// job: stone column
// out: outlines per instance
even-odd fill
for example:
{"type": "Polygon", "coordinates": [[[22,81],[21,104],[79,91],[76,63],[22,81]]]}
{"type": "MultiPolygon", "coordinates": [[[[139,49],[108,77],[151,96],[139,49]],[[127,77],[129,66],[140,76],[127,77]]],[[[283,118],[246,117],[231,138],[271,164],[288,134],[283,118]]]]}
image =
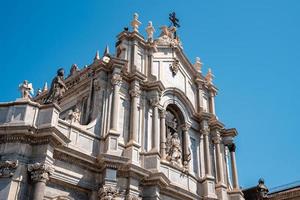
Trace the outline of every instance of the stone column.
{"type": "Polygon", "coordinates": [[[32,164],[28,165],[28,170],[30,173],[33,184],[32,200],[42,200],[44,196],[44,192],[46,185],[46,183],[49,179],[49,175],[51,175],[54,171],[54,169],[50,165],[42,163],[34,163],[36,164],[32,164]]]}
{"type": "Polygon", "coordinates": [[[133,87],[130,91],[131,101],[131,115],[130,138],[133,142],[138,142],[138,106],[138,100],[140,95],[140,91],[138,83],[133,83],[133,87]]]}
{"type": "Polygon", "coordinates": [[[211,162],[209,136],[210,130],[208,126],[208,122],[205,120],[203,121],[202,122],[202,129],[201,131],[203,135],[204,151],[205,172],[205,175],[203,183],[203,193],[204,199],[217,199],[217,196],[215,192],[215,180],[212,174],[211,162]]]}
{"type": "Polygon", "coordinates": [[[215,111],[215,104],[214,100],[215,96],[215,92],[211,91],[210,90],[209,96],[210,94],[210,105],[209,103],[210,107],[210,112],[215,115],[216,114],[215,111]]]}
{"type": "Polygon", "coordinates": [[[188,170],[188,165],[191,159],[191,153],[189,148],[190,146],[189,133],[190,125],[188,124],[184,124],[182,128],[183,132],[184,146],[184,163],[183,163],[185,168],[188,170]]]}
{"type": "Polygon", "coordinates": [[[209,141],[209,131],[210,131],[208,127],[204,127],[206,128],[202,129],[202,133],[204,138],[204,150],[205,166],[205,172],[206,176],[211,176],[211,160],[210,156],[209,141]]]}
{"type": "Polygon", "coordinates": [[[160,113],[160,142],[161,140],[160,145],[160,149],[161,157],[162,159],[166,159],[166,130],[165,119],[166,115],[165,117],[166,112],[165,110],[161,110],[160,113]]]}
{"type": "Polygon", "coordinates": [[[122,79],[120,74],[117,71],[116,73],[117,69],[116,67],[112,77],[111,82],[113,86],[113,94],[112,103],[110,127],[109,133],[105,135],[105,143],[104,152],[107,153],[116,155],[120,155],[121,153],[118,149],[118,139],[120,135],[118,131],[119,105],[120,98],[119,93],[120,88],[122,79]]]}
{"type": "Polygon", "coordinates": [[[150,100],[151,106],[153,107],[152,120],[153,118],[152,127],[153,140],[152,143],[152,152],[159,152],[159,141],[158,124],[158,110],[159,98],[157,97],[155,97],[150,100]]]}
{"type": "Polygon", "coordinates": [[[198,82],[197,84],[198,94],[198,110],[199,112],[203,111],[203,95],[202,86],[202,82],[198,82]]]}
{"type": "Polygon", "coordinates": [[[116,131],[118,130],[118,125],[119,101],[120,100],[119,93],[121,83],[122,79],[120,74],[115,73],[112,77],[111,82],[113,86],[113,97],[112,106],[111,123],[111,130],[116,131]]]}
{"type": "Polygon", "coordinates": [[[232,173],[233,185],[233,189],[235,190],[239,190],[240,189],[239,187],[238,176],[237,169],[236,165],[235,152],[236,147],[234,143],[233,143],[229,145],[228,146],[230,152],[231,162],[232,171],[231,169],[232,173]]]}
{"type": "Polygon", "coordinates": [[[130,160],[136,164],[139,164],[139,157],[140,159],[139,153],[140,145],[138,139],[138,128],[139,124],[138,113],[138,102],[140,94],[139,84],[138,81],[133,81],[131,90],[129,92],[131,96],[131,103],[130,122],[130,139],[128,144],[127,142],[125,153],[124,151],[125,156],[129,158],[130,160]]]}
{"type": "Polygon", "coordinates": [[[216,165],[217,171],[217,180],[218,184],[224,184],[224,173],[223,169],[224,170],[222,157],[220,144],[221,142],[221,138],[219,134],[218,134],[213,138],[214,146],[215,144],[216,156],[216,161],[217,167],[216,165]]]}

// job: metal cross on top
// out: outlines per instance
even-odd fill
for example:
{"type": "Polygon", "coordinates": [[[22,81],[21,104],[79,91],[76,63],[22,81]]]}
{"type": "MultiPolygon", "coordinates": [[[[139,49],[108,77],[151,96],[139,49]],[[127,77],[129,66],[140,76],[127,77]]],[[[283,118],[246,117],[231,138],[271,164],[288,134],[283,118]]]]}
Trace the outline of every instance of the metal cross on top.
{"type": "Polygon", "coordinates": [[[174,27],[178,27],[179,28],[180,27],[179,23],[179,19],[177,17],[176,19],[176,14],[177,13],[173,12],[169,14],[169,19],[174,27]]]}

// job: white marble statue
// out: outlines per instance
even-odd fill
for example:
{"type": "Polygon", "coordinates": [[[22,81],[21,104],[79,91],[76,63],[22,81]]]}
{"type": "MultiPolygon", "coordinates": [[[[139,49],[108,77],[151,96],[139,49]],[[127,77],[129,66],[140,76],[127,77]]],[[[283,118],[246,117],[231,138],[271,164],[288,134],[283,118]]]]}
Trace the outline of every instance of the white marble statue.
{"type": "Polygon", "coordinates": [[[34,94],[34,89],[33,91],[32,83],[30,83],[26,80],[24,80],[24,82],[20,84],[19,85],[19,89],[21,92],[21,98],[26,99],[31,99],[33,94],[34,94]]]}

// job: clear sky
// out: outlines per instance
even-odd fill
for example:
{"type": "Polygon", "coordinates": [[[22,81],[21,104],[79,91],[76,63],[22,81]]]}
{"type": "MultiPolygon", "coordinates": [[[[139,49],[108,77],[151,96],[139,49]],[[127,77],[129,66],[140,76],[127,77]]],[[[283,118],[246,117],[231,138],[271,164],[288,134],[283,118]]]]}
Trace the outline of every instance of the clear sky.
{"type": "Polygon", "coordinates": [[[145,35],[145,28],[148,21],[152,20],[158,35],[160,25],[169,25],[168,14],[172,11],[176,12],[180,20],[181,27],[178,33],[183,43],[184,51],[193,63],[196,56],[200,57],[204,64],[204,72],[210,66],[215,76],[215,83],[219,89],[219,93],[216,99],[216,109],[219,119],[229,127],[236,127],[240,133],[237,139],[237,158],[240,182],[243,187],[255,185],[260,177],[264,177],[267,184],[270,188],[292,182],[300,179],[299,132],[298,128],[300,108],[299,104],[300,68],[300,0],[286,0],[218,1],[214,0],[208,1],[178,1],[162,0],[140,1],[136,0],[94,1],[55,0],[35,1],[7,1],[1,0],[0,5],[0,101],[11,101],[19,97],[18,84],[27,79],[34,84],[35,89],[43,86],[44,81],[50,82],[59,67],[64,67],[68,73],[70,66],[74,63],[81,67],[91,63],[97,49],[102,52],[107,44],[113,49],[116,40],[115,36],[122,31],[124,26],[129,26],[133,13],[138,11],[142,24],[139,31],[145,35]]]}

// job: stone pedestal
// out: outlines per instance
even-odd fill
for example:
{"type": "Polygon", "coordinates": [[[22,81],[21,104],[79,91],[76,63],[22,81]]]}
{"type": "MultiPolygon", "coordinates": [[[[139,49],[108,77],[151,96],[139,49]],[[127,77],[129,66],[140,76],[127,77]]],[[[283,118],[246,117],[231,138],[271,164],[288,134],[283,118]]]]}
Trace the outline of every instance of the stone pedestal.
{"type": "Polygon", "coordinates": [[[205,176],[205,178],[202,184],[203,186],[203,195],[204,199],[210,200],[213,199],[217,199],[216,191],[215,190],[215,186],[214,177],[210,176],[205,176]]]}
{"type": "Polygon", "coordinates": [[[158,171],[159,168],[160,170],[160,157],[158,153],[147,153],[144,157],[144,166],[145,168],[150,170],[153,171],[158,171]]]}
{"type": "Polygon", "coordinates": [[[225,184],[217,184],[215,187],[216,192],[218,199],[227,200],[228,200],[227,188],[225,184]]]}
{"type": "Polygon", "coordinates": [[[140,165],[140,158],[139,153],[140,145],[137,143],[133,141],[130,141],[127,145],[125,150],[124,153],[125,157],[129,158],[131,160],[128,162],[131,162],[137,165],[140,165]]]}
{"type": "Polygon", "coordinates": [[[242,190],[234,190],[229,192],[228,191],[229,199],[232,200],[244,200],[244,197],[242,192],[240,191],[242,190]]]}
{"type": "Polygon", "coordinates": [[[117,131],[113,130],[110,130],[106,136],[105,137],[105,152],[109,154],[115,155],[119,155],[121,154],[119,150],[118,149],[118,140],[120,135],[117,131]]]}

